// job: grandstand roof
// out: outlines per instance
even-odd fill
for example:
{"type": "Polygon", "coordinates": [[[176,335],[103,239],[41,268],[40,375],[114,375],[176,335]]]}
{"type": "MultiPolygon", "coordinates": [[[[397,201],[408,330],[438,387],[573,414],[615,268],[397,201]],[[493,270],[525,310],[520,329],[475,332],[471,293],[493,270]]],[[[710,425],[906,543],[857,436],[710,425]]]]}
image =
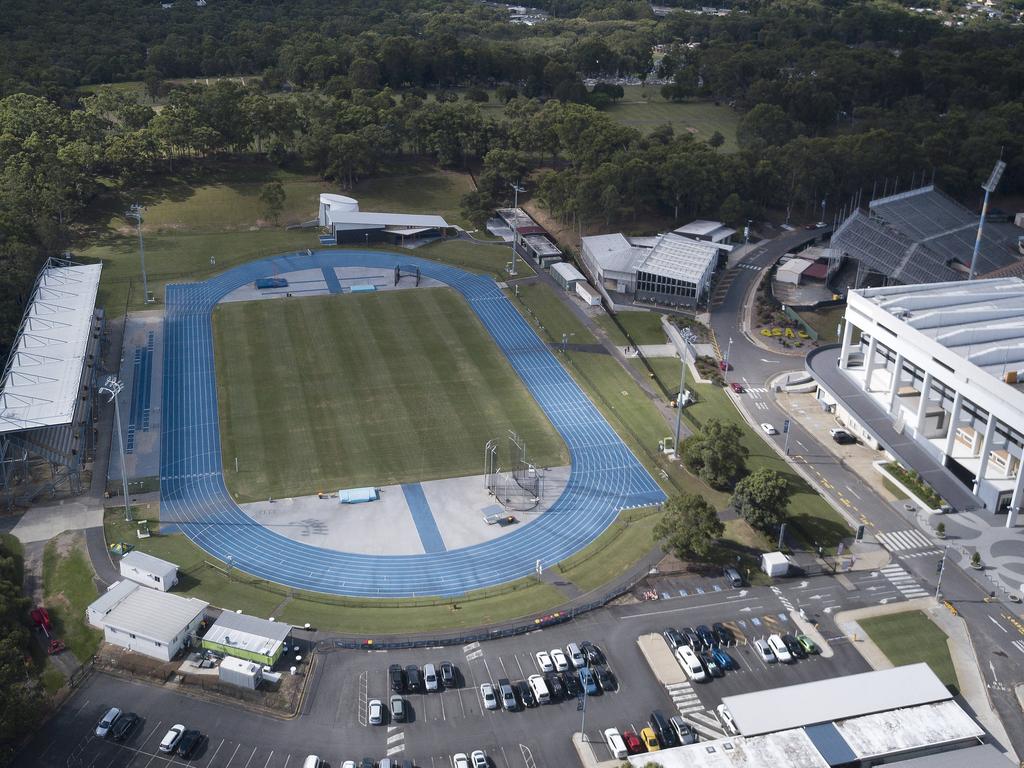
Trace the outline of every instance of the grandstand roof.
{"type": "Polygon", "coordinates": [[[330,223],[340,228],[358,225],[416,228],[446,228],[450,226],[443,217],[438,215],[377,212],[349,211],[332,209],[327,213],[330,223]]]}
{"type": "MultiPolygon", "coordinates": [[[[962,280],[967,277],[972,257],[979,217],[930,185],[871,201],[868,212],[857,210],[837,228],[832,238],[832,247],[861,262],[869,269],[899,282],[907,284],[962,280]]],[[[995,224],[986,225],[979,252],[977,272],[982,275],[1004,267],[1017,261],[1008,229],[995,224]]]]}
{"type": "Polygon", "coordinates": [[[661,236],[656,244],[636,267],[637,270],[695,284],[700,283],[710,267],[716,263],[720,249],[717,244],[707,241],[697,241],[672,233],[661,236]]]}
{"type": "Polygon", "coordinates": [[[51,259],[38,277],[0,385],[0,434],[70,423],[74,418],[86,352],[94,319],[95,301],[102,265],[71,265],[51,259]]]}

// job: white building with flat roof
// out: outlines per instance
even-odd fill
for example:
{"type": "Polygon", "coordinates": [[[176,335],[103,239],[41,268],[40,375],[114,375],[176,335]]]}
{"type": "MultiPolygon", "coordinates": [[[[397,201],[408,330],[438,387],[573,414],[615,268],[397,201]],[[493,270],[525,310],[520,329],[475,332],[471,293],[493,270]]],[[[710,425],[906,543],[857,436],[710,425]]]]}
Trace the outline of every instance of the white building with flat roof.
{"type": "MultiPolygon", "coordinates": [[[[1009,514],[1008,526],[1014,524],[1017,512],[1024,503],[1024,473],[1020,472],[1024,450],[1024,281],[1018,277],[853,290],[849,294],[837,371],[888,418],[896,432],[917,444],[928,456],[950,472],[988,511],[1009,514]]],[[[857,422],[859,416],[846,403],[844,418],[857,422]]],[[[828,393],[819,389],[819,398],[827,399],[828,393]]],[[[924,473],[924,467],[909,467],[924,473]]]]}
{"type": "Polygon", "coordinates": [[[166,592],[177,584],[178,565],[137,550],[132,550],[121,557],[119,564],[120,574],[126,578],[148,587],[166,592]]]}

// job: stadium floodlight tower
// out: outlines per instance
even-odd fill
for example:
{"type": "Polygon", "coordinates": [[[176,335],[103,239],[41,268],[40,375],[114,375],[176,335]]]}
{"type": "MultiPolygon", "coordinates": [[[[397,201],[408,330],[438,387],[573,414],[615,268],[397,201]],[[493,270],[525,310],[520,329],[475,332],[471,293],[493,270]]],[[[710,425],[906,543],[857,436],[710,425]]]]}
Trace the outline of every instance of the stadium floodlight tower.
{"type": "Polygon", "coordinates": [[[144,293],[144,304],[150,303],[150,296],[148,290],[147,278],[145,265],[143,236],[141,226],[142,228],[143,218],[142,214],[143,208],[139,203],[133,203],[125,214],[125,217],[136,222],[139,242],[141,268],[144,293]]]}
{"type": "Polygon", "coordinates": [[[518,181],[515,183],[508,183],[514,189],[514,204],[513,209],[514,213],[513,224],[513,249],[511,265],[509,272],[509,276],[517,276],[517,270],[516,265],[518,242],[518,226],[519,222],[518,217],[518,193],[527,191],[522,187],[518,181]]]}
{"type": "Polygon", "coordinates": [[[980,248],[989,200],[990,193],[994,191],[997,186],[1006,167],[1006,163],[998,159],[986,183],[981,186],[985,193],[970,268],[968,280],[974,280],[976,273],[976,264],[980,248]]]}
{"type": "Polygon", "coordinates": [[[123,388],[123,383],[113,376],[108,376],[103,386],[99,388],[97,392],[109,394],[115,406],[115,420],[118,438],[124,500],[124,520],[129,523],[132,519],[128,491],[127,471],[118,400],[118,396],[123,388]]]}

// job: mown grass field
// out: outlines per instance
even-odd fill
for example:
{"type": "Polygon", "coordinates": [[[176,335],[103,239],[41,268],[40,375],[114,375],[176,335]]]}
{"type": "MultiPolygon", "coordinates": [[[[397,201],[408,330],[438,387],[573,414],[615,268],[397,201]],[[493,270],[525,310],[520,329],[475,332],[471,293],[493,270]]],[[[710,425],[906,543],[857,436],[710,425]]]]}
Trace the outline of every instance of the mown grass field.
{"type": "Polygon", "coordinates": [[[324,489],[418,481],[478,473],[484,443],[512,428],[530,445],[532,461],[554,467],[568,463],[567,449],[507,361],[463,299],[449,289],[423,288],[378,294],[311,297],[296,301],[248,302],[220,305],[213,315],[224,464],[228,467],[238,457],[241,471],[225,473],[228,485],[242,500],[310,494],[324,489]]]}
{"type": "Polygon", "coordinates": [[[896,666],[925,662],[945,685],[960,687],[949,651],[947,635],[921,611],[908,611],[858,620],[861,627],[879,647],[889,660],[896,666]]]}
{"type": "Polygon", "coordinates": [[[85,621],[86,607],[97,598],[97,592],[93,579],[93,570],[85,550],[84,541],[80,534],[64,533],[46,543],[43,558],[43,581],[46,606],[53,622],[55,635],[63,641],[79,662],[84,663],[96,653],[103,636],[101,632],[89,626],[85,621]]]}
{"type": "MultiPolygon", "coordinates": [[[[661,322],[661,314],[654,312],[620,312],[617,316],[618,321],[626,330],[636,344],[643,345],[663,344],[668,341],[661,322]]],[[[617,346],[629,344],[625,336],[611,317],[605,314],[599,317],[598,322],[617,346]]]]}
{"type": "Polygon", "coordinates": [[[653,86],[625,86],[623,99],[612,104],[606,111],[616,121],[636,128],[646,133],[661,125],[670,124],[677,134],[689,133],[701,141],[707,141],[717,129],[726,139],[719,151],[728,152],[736,151],[736,129],[741,115],[730,107],[709,102],[667,102],[660,94],[660,89],[653,86]]]}

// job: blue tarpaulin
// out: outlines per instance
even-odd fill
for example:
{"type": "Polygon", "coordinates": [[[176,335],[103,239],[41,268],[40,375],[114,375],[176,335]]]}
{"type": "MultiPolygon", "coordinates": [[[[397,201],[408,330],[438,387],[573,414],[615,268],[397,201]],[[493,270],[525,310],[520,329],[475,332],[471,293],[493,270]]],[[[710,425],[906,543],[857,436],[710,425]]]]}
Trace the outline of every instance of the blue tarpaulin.
{"type": "Polygon", "coordinates": [[[347,504],[374,501],[378,499],[378,490],[374,487],[359,488],[339,490],[338,495],[340,503],[347,504]]]}
{"type": "Polygon", "coordinates": [[[284,278],[260,278],[255,281],[255,287],[258,289],[283,288],[288,286],[288,281],[284,278]]]}
{"type": "Polygon", "coordinates": [[[351,286],[350,291],[352,293],[374,292],[376,289],[375,285],[371,284],[357,284],[351,286]]]}

